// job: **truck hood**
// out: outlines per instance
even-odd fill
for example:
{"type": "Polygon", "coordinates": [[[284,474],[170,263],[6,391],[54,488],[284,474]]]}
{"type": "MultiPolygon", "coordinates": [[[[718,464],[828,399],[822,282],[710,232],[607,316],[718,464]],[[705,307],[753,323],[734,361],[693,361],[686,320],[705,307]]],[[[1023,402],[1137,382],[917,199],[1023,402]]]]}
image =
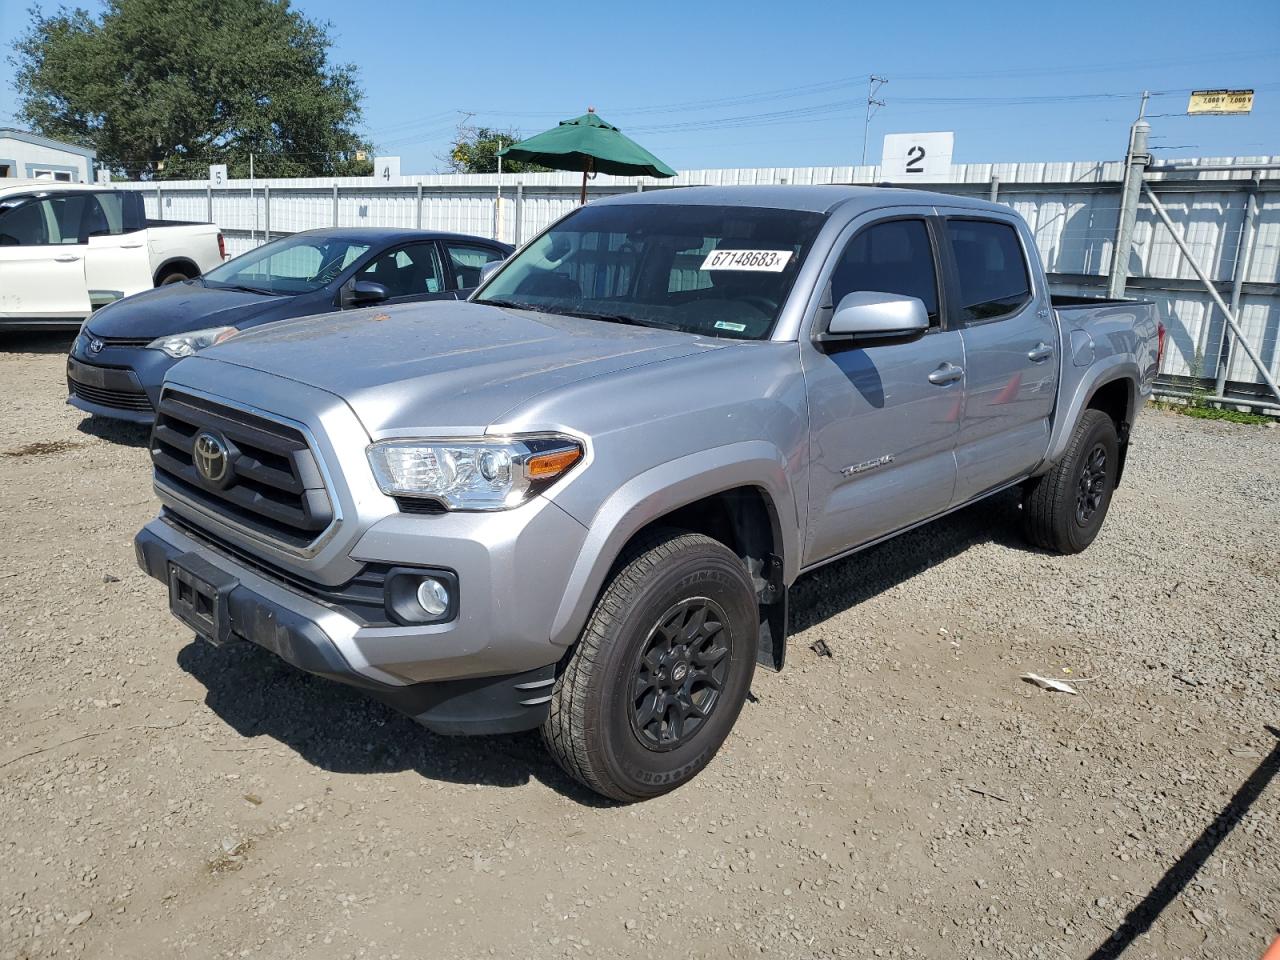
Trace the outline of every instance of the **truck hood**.
{"type": "Polygon", "coordinates": [[[103,307],[88,320],[87,328],[94,334],[105,337],[158,337],[218,326],[232,326],[256,319],[268,311],[286,309],[294,297],[257,294],[245,291],[206,287],[198,281],[167,285],[139,293],[103,307]]]}
{"type": "MultiPolygon", "coordinates": [[[[319,387],[346,400],[372,437],[478,434],[508,411],[535,396],[588,378],[721,347],[724,342],[677,332],[453,301],[378,307],[282,322],[259,328],[201,353],[200,358],[246,367],[319,387]]],[[[173,379],[181,380],[179,363],[173,379]]]]}

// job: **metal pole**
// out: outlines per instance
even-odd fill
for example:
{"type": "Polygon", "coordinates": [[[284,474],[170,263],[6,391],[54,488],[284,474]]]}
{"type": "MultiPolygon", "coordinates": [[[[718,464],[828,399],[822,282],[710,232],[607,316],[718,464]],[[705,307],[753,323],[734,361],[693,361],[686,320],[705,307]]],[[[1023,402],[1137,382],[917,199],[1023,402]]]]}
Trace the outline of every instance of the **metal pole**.
{"type": "MultiPolygon", "coordinates": [[[[1230,305],[1233,315],[1238,317],[1243,285],[1250,267],[1254,245],[1256,220],[1258,211],[1256,186],[1258,181],[1256,173],[1254,185],[1249,191],[1244,219],[1237,249],[1236,261],[1233,268],[1233,281],[1230,305]]],[[[1215,393],[1220,396],[1224,394],[1226,382],[1234,359],[1235,341],[1229,338],[1227,328],[1224,323],[1218,343],[1215,393]]]]}
{"type": "Polygon", "coordinates": [[[501,241],[502,223],[501,213],[502,203],[502,160],[501,151],[503,141],[499,138],[498,142],[497,166],[497,189],[494,220],[494,239],[501,241]]]}
{"type": "Polygon", "coordinates": [[[874,95],[879,85],[886,83],[887,79],[873,74],[868,76],[868,92],[867,96],[861,159],[861,165],[865,165],[870,120],[873,114],[873,107],[885,106],[883,101],[876,100],[874,95]]]}
{"type": "Polygon", "coordinates": [[[1233,313],[1216,289],[1213,283],[1194,256],[1182,235],[1178,232],[1163,205],[1156,196],[1150,185],[1144,182],[1142,185],[1155,211],[1173,238],[1192,269],[1205,287],[1208,293],[1224,314],[1227,322],[1239,345],[1246,353],[1273,394],[1280,400],[1280,388],[1259,356],[1242,332],[1233,313]]]}
{"type": "Polygon", "coordinates": [[[156,219],[163,219],[162,189],[158,181],[156,187],[156,196],[157,212],[156,219]]]}
{"type": "Polygon", "coordinates": [[[420,181],[416,186],[416,229],[422,229],[423,219],[422,213],[423,211],[423,187],[420,181]]]}
{"type": "Polygon", "coordinates": [[[1144,174],[1144,169],[1150,160],[1147,144],[1150,125],[1144,120],[1140,119],[1131,126],[1129,145],[1126,156],[1127,169],[1123,187],[1110,275],[1108,285],[1108,298],[1119,299],[1124,297],[1128,276],[1128,266],[1144,174]]]}
{"type": "Polygon", "coordinates": [[[990,202],[998,202],[1000,180],[998,176],[992,176],[990,180],[990,187],[989,198],[990,202]]]}
{"type": "Polygon", "coordinates": [[[251,151],[249,158],[249,196],[251,207],[253,211],[253,219],[251,229],[251,248],[256,245],[256,237],[258,218],[256,199],[254,191],[254,155],[251,151]]]}
{"type": "Polygon", "coordinates": [[[206,187],[207,213],[207,222],[213,223],[212,184],[207,184],[206,187]]]}
{"type": "Polygon", "coordinates": [[[337,227],[339,223],[339,188],[336,179],[332,186],[332,226],[337,227]]]}
{"type": "Polygon", "coordinates": [[[263,194],[264,198],[264,243],[270,243],[270,194],[271,196],[270,184],[264,184],[263,194]]]}
{"type": "Polygon", "coordinates": [[[518,183],[516,189],[516,195],[514,217],[514,234],[513,241],[515,246],[519,246],[522,241],[522,218],[523,196],[523,183],[518,183]]]}

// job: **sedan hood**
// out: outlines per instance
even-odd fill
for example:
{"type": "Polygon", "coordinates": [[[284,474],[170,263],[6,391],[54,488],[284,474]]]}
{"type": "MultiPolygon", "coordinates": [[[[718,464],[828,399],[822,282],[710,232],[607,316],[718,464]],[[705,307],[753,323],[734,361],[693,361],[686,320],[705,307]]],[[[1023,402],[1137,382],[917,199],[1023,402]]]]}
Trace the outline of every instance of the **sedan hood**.
{"type": "Polygon", "coordinates": [[[476,434],[531,397],[591,377],[720,347],[720,342],[682,333],[451,301],[366,309],[289,321],[260,328],[202,352],[199,357],[251,368],[316,386],[345,399],[373,437],[476,434]]]}
{"type": "Polygon", "coordinates": [[[87,329],[101,337],[153,338],[218,326],[232,326],[256,319],[268,311],[286,309],[293,297],[258,294],[240,290],[206,287],[197,281],[168,285],[145,291],[103,307],[89,318],[87,329]]]}

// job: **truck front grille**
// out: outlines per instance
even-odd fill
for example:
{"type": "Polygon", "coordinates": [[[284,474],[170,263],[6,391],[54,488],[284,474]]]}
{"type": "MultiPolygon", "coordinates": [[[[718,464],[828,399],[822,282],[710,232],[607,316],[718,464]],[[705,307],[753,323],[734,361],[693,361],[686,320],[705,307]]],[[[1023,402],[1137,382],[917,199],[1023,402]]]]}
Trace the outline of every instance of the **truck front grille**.
{"type": "Polygon", "coordinates": [[[312,545],[334,521],[334,510],[317,461],[303,433],[292,426],[176,390],[168,390],[162,395],[152,435],[151,452],[157,485],[198,508],[253,533],[298,550],[312,545]]]}

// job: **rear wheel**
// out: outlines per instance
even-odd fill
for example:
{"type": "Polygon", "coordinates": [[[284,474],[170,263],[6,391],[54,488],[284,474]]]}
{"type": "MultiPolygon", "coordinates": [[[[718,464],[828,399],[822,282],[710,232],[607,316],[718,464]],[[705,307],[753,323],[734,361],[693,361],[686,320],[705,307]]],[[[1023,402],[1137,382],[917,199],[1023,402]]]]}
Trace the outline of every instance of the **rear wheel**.
{"type": "Polygon", "coordinates": [[[562,768],[592,790],[618,801],[638,801],[669,792],[695,776],[714,756],[737,719],[754,673],[759,611],[744,563],[722,544],[703,535],[670,531],[640,545],[609,580],[579,641],[562,666],[553,691],[550,713],[542,729],[545,744],[562,768]]]}
{"type": "Polygon", "coordinates": [[[1090,409],[1083,413],[1070,440],[1066,454],[1049,472],[1029,482],[1025,489],[1022,509],[1024,531],[1031,544],[1063,554],[1079,553],[1087,548],[1098,534],[1107,513],[1114,488],[1119,464],[1119,445],[1114,423],[1104,412],[1090,409]]]}
{"type": "Polygon", "coordinates": [[[180,283],[192,278],[185,273],[180,271],[171,271],[162,275],[157,282],[156,287],[180,283]]]}

